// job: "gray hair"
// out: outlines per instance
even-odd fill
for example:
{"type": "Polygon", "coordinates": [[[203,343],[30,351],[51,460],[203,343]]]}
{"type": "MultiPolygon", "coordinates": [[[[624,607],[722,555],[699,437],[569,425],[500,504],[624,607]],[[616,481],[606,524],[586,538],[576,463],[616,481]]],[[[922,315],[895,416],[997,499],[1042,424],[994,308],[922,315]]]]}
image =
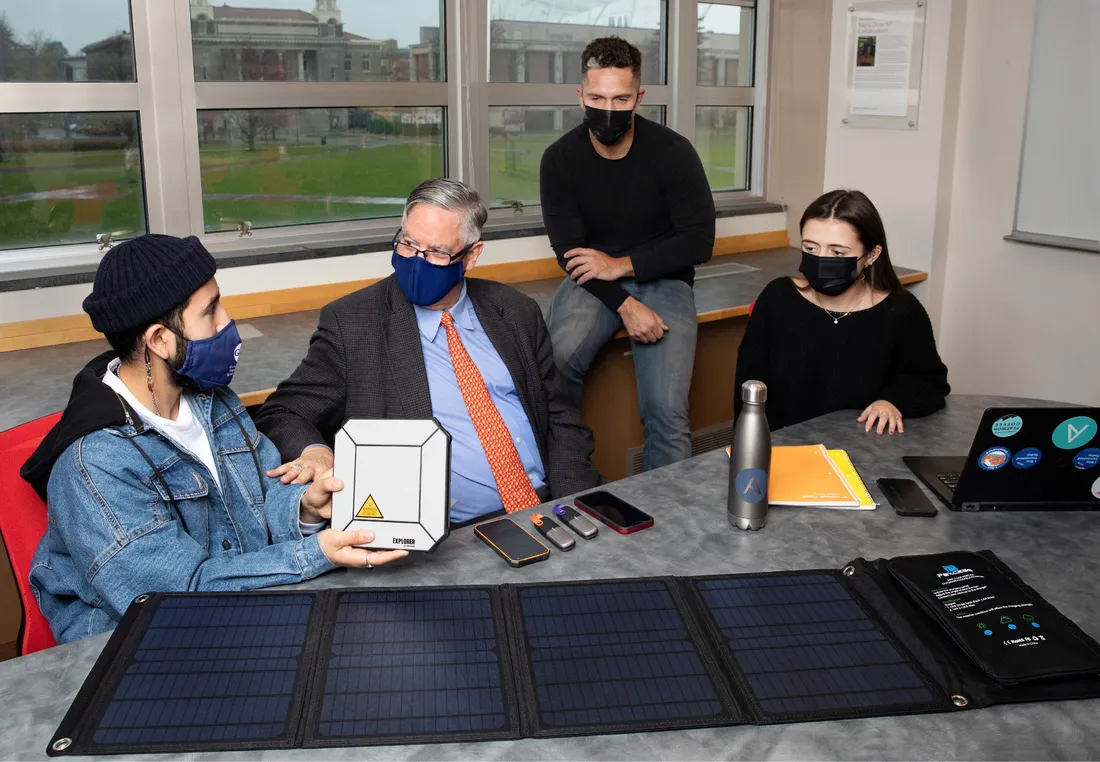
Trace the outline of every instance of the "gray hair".
{"type": "Polygon", "coordinates": [[[468,247],[480,239],[482,229],[488,217],[488,212],[476,191],[463,182],[448,178],[433,178],[420,183],[412,192],[406,202],[402,217],[402,227],[410,211],[418,204],[424,204],[460,214],[463,219],[463,246],[468,247]]]}

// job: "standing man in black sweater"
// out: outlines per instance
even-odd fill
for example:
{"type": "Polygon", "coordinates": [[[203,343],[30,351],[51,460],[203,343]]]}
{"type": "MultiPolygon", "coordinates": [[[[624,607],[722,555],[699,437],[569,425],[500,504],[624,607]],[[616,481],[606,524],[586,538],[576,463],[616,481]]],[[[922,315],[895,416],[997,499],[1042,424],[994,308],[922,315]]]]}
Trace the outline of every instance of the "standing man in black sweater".
{"type": "Polygon", "coordinates": [[[641,53],[624,39],[610,37],[593,40],[582,53],[582,84],[578,93],[585,115],[583,124],[567,133],[545,151],[541,165],[541,205],[552,248],[569,276],[555,295],[550,309],[549,329],[556,362],[568,390],[579,406],[584,376],[600,348],[623,326],[632,339],[639,405],[645,433],[644,465],[647,470],[688,458],[691,452],[688,398],[696,346],[697,318],[693,292],[694,266],[710,260],[716,227],[713,199],[700,159],[691,144],[679,133],[634,114],[645,93],[640,87],[641,53]]]}

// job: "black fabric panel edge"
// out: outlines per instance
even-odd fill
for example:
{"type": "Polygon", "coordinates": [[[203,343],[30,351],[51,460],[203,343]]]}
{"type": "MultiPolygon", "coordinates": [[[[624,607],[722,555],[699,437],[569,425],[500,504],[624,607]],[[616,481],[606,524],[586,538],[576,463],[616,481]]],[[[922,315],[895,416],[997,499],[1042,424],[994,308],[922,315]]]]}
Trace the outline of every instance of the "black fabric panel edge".
{"type": "Polygon", "coordinates": [[[526,730],[526,738],[547,738],[695,729],[745,724],[736,713],[737,705],[732,699],[724,674],[709,651],[709,643],[698,629],[693,631],[694,618],[687,616],[684,600],[675,593],[676,577],[664,576],[592,580],[548,581],[509,585],[511,610],[510,615],[515,635],[517,681],[530,725],[526,730]],[[535,691],[527,654],[520,591],[528,588],[551,587],[583,587],[619,583],[662,583],[668,591],[674,607],[684,622],[685,630],[701,659],[723,708],[723,717],[710,720],[703,719],[669,720],[657,722],[643,721],[593,725],[579,725],[566,728],[543,728],[539,717],[535,691]]]}
{"type": "MultiPolygon", "coordinates": [[[[286,716],[286,729],[281,737],[238,741],[202,741],[178,743],[126,744],[94,744],[88,736],[106,710],[107,700],[113,695],[156,611],[164,600],[209,597],[307,597],[311,599],[311,622],[320,594],[313,591],[255,591],[223,592],[165,593],[149,594],[149,599],[142,604],[131,633],[124,639],[125,647],[114,653],[105,675],[106,680],[84,714],[79,749],[75,745],[67,750],[67,754],[102,755],[188,752],[252,751],[294,748],[295,735],[302,706],[301,700],[295,694],[286,716]]],[[[308,628],[295,688],[300,685],[309,657],[306,649],[310,641],[308,628]]],[[[136,605],[131,604],[120,626],[136,605]]]]}
{"type": "MultiPolygon", "coordinates": [[[[108,687],[108,679],[114,666],[119,662],[118,657],[129,639],[134,638],[139,640],[144,629],[137,626],[143,615],[154,609],[148,603],[157,602],[161,595],[152,593],[141,603],[132,601],[82,684],[68,710],[48,744],[46,750],[48,757],[91,753],[84,750],[84,745],[89,713],[101,700],[100,696],[108,687]],[[54,745],[63,739],[69,739],[71,744],[62,751],[55,751],[54,745]]],[[[143,621],[147,623],[153,614],[149,613],[143,621]]]]}
{"type": "Polygon", "coordinates": [[[519,714],[515,707],[519,700],[515,687],[499,586],[482,585],[478,586],[452,586],[345,588],[332,590],[330,616],[324,622],[325,631],[318,636],[316,661],[309,704],[305,707],[303,721],[304,730],[299,748],[311,749],[348,747],[476,742],[503,740],[516,740],[521,738],[519,714]],[[321,704],[324,694],[324,682],[327,677],[326,657],[330,650],[340,598],[345,595],[372,593],[384,594],[393,593],[409,594],[426,591],[483,591],[488,592],[494,625],[497,632],[497,650],[500,661],[502,691],[509,728],[499,731],[469,731],[454,733],[391,734],[370,736],[322,737],[316,731],[320,721],[321,704]]]}
{"type": "Polygon", "coordinates": [[[940,683],[932,679],[888,625],[857,591],[847,584],[849,578],[834,569],[807,569],[793,571],[701,576],[686,578],[691,586],[713,637],[721,646],[719,653],[735,681],[744,703],[750,705],[755,724],[762,725],[931,713],[955,709],[940,683]],[[733,579],[753,579],[813,575],[827,575],[843,587],[870,620],[897,650],[899,654],[925,684],[935,698],[930,702],[892,705],[888,707],[874,706],[862,709],[775,713],[766,712],[760,705],[729,650],[713,615],[703,601],[698,588],[698,582],[733,579]]]}
{"type": "Polygon", "coordinates": [[[295,685],[296,700],[294,709],[297,713],[296,724],[293,736],[293,748],[301,748],[308,733],[308,724],[309,710],[313,703],[317,690],[317,674],[320,670],[323,636],[329,623],[334,621],[336,608],[336,592],[331,590],[318,593],[310,619],[304,652],[308,654],[308,667],[301,670],[299,677],[295,685]]]}
{"type": "MultiPolygon", "coordinates": [[[[966,708],[977,708],[991,705],[1091,698],[1100,697],[1100,677],[1055,679],[1030,682],[1009,687],[999,685],[984,675],[969,659],[942,627],[921,609],[914,605],[889,571],[887,558],[870,562],[858,557],[849,564],[855,571],[848,581],[888,624],[898,638],[906,643],[910,651],[949,695],[966,698],[966,708]]],[[[995,564],[1025,590],[1045,600],[989,550],[977,552],[995,564]]],[[[1061,617],[1072,623],[1053,606],[1049,607],[1061,617]]],[[[1087,634],[1082,633],[1091,643],[1096,644],[1087,634]]]]}

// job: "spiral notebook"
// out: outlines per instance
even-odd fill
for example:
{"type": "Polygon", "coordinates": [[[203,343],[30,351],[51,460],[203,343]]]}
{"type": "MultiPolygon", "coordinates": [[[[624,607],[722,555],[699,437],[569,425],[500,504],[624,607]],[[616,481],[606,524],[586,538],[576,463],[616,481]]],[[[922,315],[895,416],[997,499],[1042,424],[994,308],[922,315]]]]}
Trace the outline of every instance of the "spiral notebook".
{"type": "MultiPolygon", "coordinates": [[[[846,452],[842,450],[828,450],[822,445],[773,447],[769,488],[769,504],[779,506],[814,507],[859,510],[873,510],[876,505],[846,452]]],[[[730,455],[730,448],[726,447],[726,455],[730,455]]]]}

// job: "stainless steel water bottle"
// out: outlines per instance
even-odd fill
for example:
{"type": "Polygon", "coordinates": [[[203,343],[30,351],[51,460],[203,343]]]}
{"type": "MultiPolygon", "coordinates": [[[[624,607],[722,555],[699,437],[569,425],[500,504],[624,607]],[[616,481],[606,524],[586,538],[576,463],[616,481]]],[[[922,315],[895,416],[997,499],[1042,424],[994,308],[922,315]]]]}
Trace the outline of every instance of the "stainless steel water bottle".
{"type": "Polygon", "coordinates": [[[757,530],[765,527],[768,510],[768,489],[771,454],[770,431],[764,409],[767,393],[767,386],[760,381],[750,380],[744,383],[741,390],[743,405],[741,413],[735,422],[733,441],[730,454],[729,489],[727,509],[730,524],[742,530],[757,530]]]}

